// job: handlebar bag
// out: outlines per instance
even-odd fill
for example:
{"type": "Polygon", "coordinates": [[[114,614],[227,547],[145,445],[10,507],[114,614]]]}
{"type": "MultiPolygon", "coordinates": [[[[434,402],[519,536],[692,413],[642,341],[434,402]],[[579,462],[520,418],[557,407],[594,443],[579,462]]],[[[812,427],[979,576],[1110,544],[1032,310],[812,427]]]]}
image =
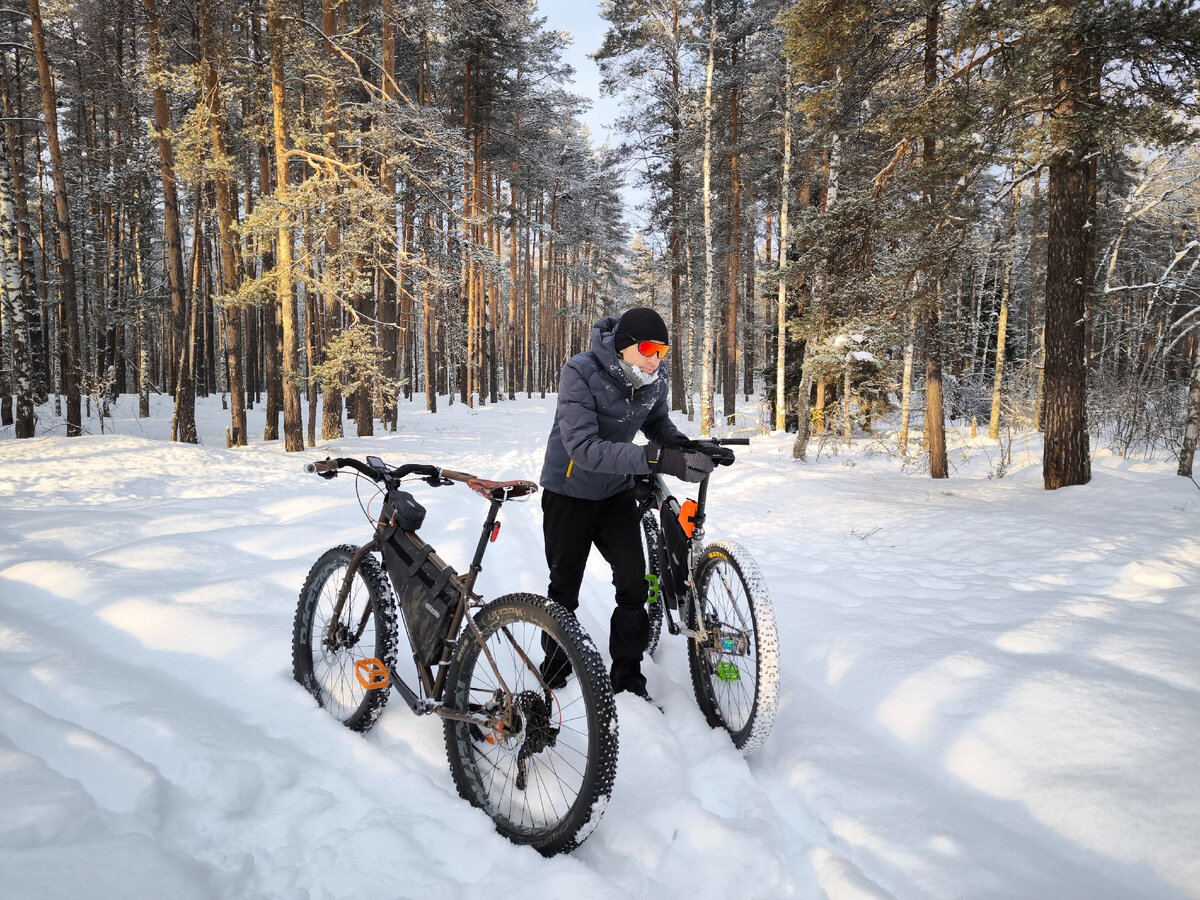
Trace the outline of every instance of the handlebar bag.
{"type": "Polygon", "coordinates": [[[455,570],[439,558],[432,547],[411,531],[397,528],[389,528],[383,534],[382,551],[416,660],[430,667],[441,659],[445,643],[460,596],[455,570]]]}
{"type": "Polygon", "coordinates": [[[394,489],[389,491],[386,495],[380,516],[380,520],[386,524],[403,530],[415,532],[420,528],[423,523],[426,513],[425,509],[409,492],[394,489]]]}

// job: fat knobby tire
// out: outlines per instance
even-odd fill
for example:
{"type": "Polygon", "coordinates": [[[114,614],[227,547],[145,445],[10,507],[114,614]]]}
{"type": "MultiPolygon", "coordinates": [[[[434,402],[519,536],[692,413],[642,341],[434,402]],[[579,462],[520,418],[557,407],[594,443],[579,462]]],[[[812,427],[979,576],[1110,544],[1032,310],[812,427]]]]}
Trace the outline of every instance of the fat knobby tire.
{"type": "MultiPolygon", "coordinates": [[[[575,849],[594,830],[607,804],[615,776],[618,748],[618,724],[609,675],[601,656],[572,613],[547,598],[531,594],[512,594],[495,599],[473,617],[492,655],[509,668],[505,680],[510,690],[531,712],[524,722],[540,718],[556,736],[548,744],[526,723],[525,734],[506,741],[504,732],[484,735],[478,726],[448,719],[443,722],[448,760],[459,795],[491,816],[499,832],[516,843],[530,845],[547,856],[575,849]],[[540,634],[547,632],[568,655],[574,674],[567,686],[549,694],[541,689],[536,676],[513,649],[511,635],[535,667],[542,659],[540,634]],[[513,787],[519,756],[532,771],[524,787],[513,787]]],[[[491,667],[469,624],[457,640],[447,679],[446,707],[458,711],[477,711],[484,700],[499,697],[491,667]]]]}
{"type": "Polygon", "coordinates": [[[771,730],[777,709],[779,670],[779,648],[772,601],[764,579],[755,561],[741,545],[721,540],[705,547],[695,574],[695,584],[702,614],[708,622],[714,615],[725,624],[748,633],[754,657],[753,688],[747,691],[737,666],[744,666],[744,656],[721,657],[723,661],[713,666],[709,649],[689,638],[688,651],[693,686],[698,703],[709,724],[729,731],[734,745],[746,755],[762,746],[771,730]],[[734,604],[715,602],[714,598],[726,591],[722,579],[733,582],[734,604]],[[717,670],[723,665],[728,665],[725,678],[720,677],[717,670]]]}
{"type": "MultiPolygon", "coordinates": [[[[658,595],[657,602],[646,604],[649,620],[649,639],[645,655],[652,656],[657,649],[660,640],[664,617],[664,606],[666,599],[663,591],[659,549],[662,539],[662,534],[653,512],[647,512],[643,517],[642,524],[647,562],[647,573],[654,578],[658,586],[658,595]]],[[[654,586],[650,586],[651,592],[654,586]]]]}
{"type": "Polygon", "coordinates": [[[380,661],[389,672],[394,668],[397,652],[397,622],[394,595],[379,562],[370,553],[363,557],[355,573],[355,580],[341,617],[346,630],[354,633],[365,610],[364,602],[370,606],[368,627],[363,636],[368,637],[373,629],[374,642],[335,649],[324,646],[323,637],[348,565],[358,548],[352,545],[342,545],[326,551],[311,568],[301,591],[294,622],[292,654],[294,679],[313,695],[320,706],[327,709],[353,731],[364,732],[370,729],[384,709],[390,694],[389,687],[366,689],[358,681],[354,665],[358,660],[374,658],[380,661]]]}

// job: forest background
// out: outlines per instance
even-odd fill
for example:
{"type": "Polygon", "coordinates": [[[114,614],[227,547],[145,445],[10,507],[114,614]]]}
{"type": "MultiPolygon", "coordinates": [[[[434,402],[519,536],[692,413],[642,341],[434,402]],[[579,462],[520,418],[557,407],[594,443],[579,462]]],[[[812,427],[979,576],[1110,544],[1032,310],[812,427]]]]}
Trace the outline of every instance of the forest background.
{"type": "Polygon", "coordinates": [[[172,394],[174,440],[196,441],[195,397],[226,394],[229,445],[247,443],[246,408],[265,404],[264,440],[283,439],[288,450],[396,424],[398,403],[482,405],[553,390],[563,360],[586,347],[593,320],[640,303],[660,309],[675,336],[668,367],[675,407],[699,418],[701,431],[796,429],[795,452],[890,420],[890,449],[946,478],[945,421],[971,418],[998,441],[1015,429],[1043,431],[1045,487],[1087,483],[1092,449],[1102,441],[1124,454],[1171,451],[1189,477],[1200,427],[1200,156],[1194,147],[1200,51],[1200,10],[1191,2],[878,2],[874,0],[604,0],[608,30],[595,54],[607,91],[621,99],[623,143],[596,148],[579,119],[586,100],[569,92],[564,33],[549,30],[530,0],[32,0],[0,4],[0,283],[0,417],[22,438],[36,434],[35,407],[52,400],[70,436],[82,433],[84,404],[102,413],[118,394],[172,394]],[[631,172],[648,198],[640,233],[629,233],[620,189],[631,172]],[[735,415],[738,395],[763,399],[757,419],[735,415]]]}

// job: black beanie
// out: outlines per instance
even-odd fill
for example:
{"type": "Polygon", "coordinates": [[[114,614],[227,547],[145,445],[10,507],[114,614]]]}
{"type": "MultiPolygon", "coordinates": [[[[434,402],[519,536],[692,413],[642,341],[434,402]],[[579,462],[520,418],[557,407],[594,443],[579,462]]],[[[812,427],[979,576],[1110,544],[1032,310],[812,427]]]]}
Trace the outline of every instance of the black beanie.
{"type": "Polygon", "coordinates": [[[619,318],[615,338],[615,349],[619,353],[629,346],[642,341],[653,341],[669,345],[669,337],[666,324],[659,314],[650,308],[638,307],[627,311],[619,318]]]}

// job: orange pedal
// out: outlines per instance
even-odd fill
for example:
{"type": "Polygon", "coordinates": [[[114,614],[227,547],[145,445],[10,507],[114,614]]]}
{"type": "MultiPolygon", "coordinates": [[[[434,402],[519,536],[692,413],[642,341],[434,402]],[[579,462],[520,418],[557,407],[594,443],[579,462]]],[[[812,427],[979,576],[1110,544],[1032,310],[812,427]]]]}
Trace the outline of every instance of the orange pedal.
{"type": "Polygon", "coordinates": [[[375,658],[356,660],[355,667],[356,678],[366,690],[377,690],[389,688],[390,681],[387,669],[383,665],[381,661],[375,658]]]}

